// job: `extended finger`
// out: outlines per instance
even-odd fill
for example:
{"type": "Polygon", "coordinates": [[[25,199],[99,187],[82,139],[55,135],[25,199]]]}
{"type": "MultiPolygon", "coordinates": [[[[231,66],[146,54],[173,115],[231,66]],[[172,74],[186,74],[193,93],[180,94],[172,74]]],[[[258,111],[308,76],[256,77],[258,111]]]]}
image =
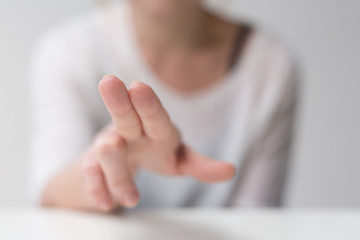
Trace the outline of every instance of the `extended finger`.
{"type": "Polygon", "coordinates": [[[133,207],[137,205],[139,199],[139,195],[133,180],[133,177],[131,172],[126,161],[126,152],[125,145],[124,141],[118,133],[114,132],[108,132],[97,140],[96,146],[97,152],[97,157],[103,170],[105,174],[106,180],[111,190],[114,194],[119,202],[126,207],[133,207]]]}
{"type": "Polygon", "coordinates": [[[184,147],[181,153],[180,153],[178,165],[180,173],[183,174],[189,175],[195,178],[200,181],[210,183],[221,182],[231,180],[235,174],[235,167],[229,163],[221,162],[205,156],[199,154],[187,147],[184,147]]]}
{"type": "Polygon", "coordinates": [[[127,89],[125,85],[121,80],[114,76],[110,75],[105,75],[99,84],[99,90],[107,109],[112,117],[114,123],[120,133],[124,139],[131,140],[135,139],[141,136],[142,130],[141,123],[139,118],[136,112],[131,103],[127,89]]]}
{"type": "Polygon", "coordinates": [[[88,156],[88,157],[84,159],[82,163],[84,174],[84,181],[85,187],[87,191],[98,207],[103,211],[108,211],[113,208],[114,204],[112,200],[111,195],[107,187],[104,175],[94,153],[92,151],[88,156]]]}
{"type": "Polygon", "coordinates": [[[159,99],[151,87],[143,83],[139,82],[133,82],[129,90],[130,99],[136,111],[140,117],[143,127],[144,131],[146,135],[153,139],[163,139],[173,133],[175,129],[170,120],[169,116],[167,112],[163,107],[159,99]]]}

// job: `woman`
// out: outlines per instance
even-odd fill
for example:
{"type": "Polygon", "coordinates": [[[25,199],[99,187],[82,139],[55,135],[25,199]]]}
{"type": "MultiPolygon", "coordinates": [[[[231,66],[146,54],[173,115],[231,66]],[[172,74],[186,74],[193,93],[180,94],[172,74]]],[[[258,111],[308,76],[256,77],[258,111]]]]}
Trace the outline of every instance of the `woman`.
{"type": "Polygon", "coordinates": [[[200,0],[131,0],[127,2],[118,0],[93,13],[80,17],[53,30],[40,43],[33,62],[31,77],[31,91],[33,122],[33,132],[31,152],[31,188],[33,200],[41,205],[90,210],[110,211],[120,207],[133,208],[197,206],[211,207],[230,206],[276,206],[280,205],[289,153],[294,113],[296,84],[294,77],[292,59],[282,46],[261,32],[242,22],[231,22],[206,11],[200,0]]]}

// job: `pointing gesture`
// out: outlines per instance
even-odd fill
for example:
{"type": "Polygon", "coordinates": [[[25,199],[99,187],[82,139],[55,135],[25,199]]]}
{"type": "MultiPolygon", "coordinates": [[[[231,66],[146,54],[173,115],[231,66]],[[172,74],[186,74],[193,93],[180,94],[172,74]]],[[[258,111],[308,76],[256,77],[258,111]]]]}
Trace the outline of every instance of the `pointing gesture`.
{"type": "Polygon", "coordinates": [[[138,82],[132,83],[129,92],[123,82],[114,76],[106,75],[99,84],[99,90],[106,107],[112,118],[112,123],[99,133],[90,151],[89,157],[85,158],[83,162],[86,188],[99,207],[105,211],[114,208],[117,202],[126,207],[133,207],[139,202],[139,194],[133,180],[133,175],[138,168],[144,168],[160,174],[176,176],[189,175],[203,182],[211,183],[225,181],[231,179],[235,171],[232,165],[203,156],[193,151],[182,142],[178,131],[172,123],[168,114],[154,92],[148,85],[138,82]]]}

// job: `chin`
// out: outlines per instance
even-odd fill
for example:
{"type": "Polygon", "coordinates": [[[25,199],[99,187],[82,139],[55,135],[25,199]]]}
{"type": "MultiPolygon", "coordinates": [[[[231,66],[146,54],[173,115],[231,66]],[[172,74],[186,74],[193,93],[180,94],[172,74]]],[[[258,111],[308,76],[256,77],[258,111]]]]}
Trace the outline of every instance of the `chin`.
{"type": "Polygon", "coordinates": [[[185,9],[186,10],[190,10],[192,8],[196,7],[199,1],[197,0],[132,0],[136,7],[140,9],[143,14],[150,15],[159,19],[166,20],[170,20],[173,18],[177,18],[179,14],[183,14],[185,9]]]}

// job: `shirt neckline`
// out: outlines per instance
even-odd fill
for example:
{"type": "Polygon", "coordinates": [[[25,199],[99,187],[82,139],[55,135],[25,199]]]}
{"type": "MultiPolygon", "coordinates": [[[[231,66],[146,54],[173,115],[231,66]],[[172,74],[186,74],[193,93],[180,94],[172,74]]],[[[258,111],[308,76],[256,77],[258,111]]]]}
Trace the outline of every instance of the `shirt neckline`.
{"type": "Polygon", "coordinates": [[[177,98],[183,101],[191,101],[205,99],[205,100],[216,95],[225,95],[229,90],[234,89],[235,85],[241,81],[235,78],[240,78],[244,71],[246,61],[249,56],[254,35],[256,34],[253,31],[250,36],[249,36],[236,64],[221,79],[206,87],[196,90],[188,92],[177,90],[164,82],[160,78],[148,65],[144,57],[140,48],[139,41],[136,35],[134,24],[131,19],[131,7],[129,3],[124,3],[123,10],[120,5],[117,5],[118,10],[122,10],[122,13],[118,11],[116,12],[118,21],[123,26],[117,26],[125,28],[125,36],[121,36],[122,40],[117,42],[124,42],[126,39],[126,45],[129,61],[128,63],[133,65],[131,69],[135,70],[140,68],[139,72],[142,72],[146,79],[136,79],[149,84],[154,88],[169,96],[177,98]],[[122,14],[124,18],[120,18],[122,14]]]}

